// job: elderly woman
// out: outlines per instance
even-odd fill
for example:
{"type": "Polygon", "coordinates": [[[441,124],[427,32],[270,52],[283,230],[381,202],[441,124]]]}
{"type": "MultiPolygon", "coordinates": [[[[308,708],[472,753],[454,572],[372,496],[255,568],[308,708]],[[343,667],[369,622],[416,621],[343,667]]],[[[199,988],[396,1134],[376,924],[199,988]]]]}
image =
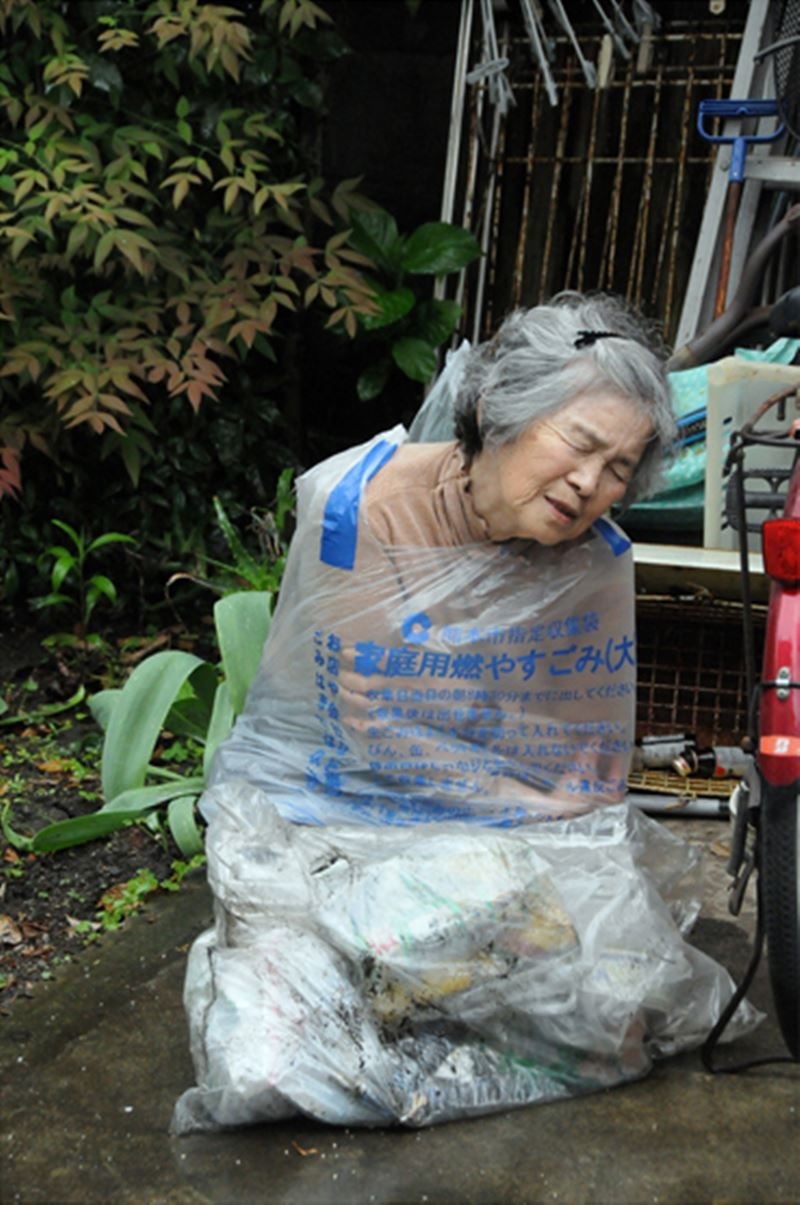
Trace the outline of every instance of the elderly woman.
{"type": "Polygon", "coordinates": [[[173,1122],[178,1131],[284,1117],[298,1111],[345,1124],[426,1123],[601,1087],[643,1074],[654,1055],[701,1041],[732,986],[724,972],[684,943],[681,932],[697,912],[692,890],[693,854],[622,801],[632,742],[635,689],[632,559],[628,540],[606,515],[647,490],[675,433],[664,370],[638,322],[613,298],[566,295],[506,320],[492,341],[467,353],[466,369],[434,396],[435,422],[457,436],[445,442],[410,442],[401,428],[319,465],[299,481],[297,529],[263,661],[243,714],[217,754],[202,807],[208,819],[209,879],[218,902],[216,928],[197,940],[190,959],[186,993],[199,1086],[180,1099],[173,1122]]]}
{"type": "Polygon", "coordinates": [[[572,814],[622,799],[632,738],[635,683],[632,563],[628,540],[605,516],[613,505],[636,498],[654,478],[674,431],[663,367],[637,322],[616,300],[566,295],[555,303],[510,315],[491,342],[470,352],[452,414],[447,400],[437,403],[458,438],[444,443],[409,443],[402,428],[319,466],[300,481],[298,529],[260,674],[247,709],[217,760],[212,782],[242,778],[263,788],[280,814],[296,822],[415,823],[446,818],[499,822],[572,814]]]}

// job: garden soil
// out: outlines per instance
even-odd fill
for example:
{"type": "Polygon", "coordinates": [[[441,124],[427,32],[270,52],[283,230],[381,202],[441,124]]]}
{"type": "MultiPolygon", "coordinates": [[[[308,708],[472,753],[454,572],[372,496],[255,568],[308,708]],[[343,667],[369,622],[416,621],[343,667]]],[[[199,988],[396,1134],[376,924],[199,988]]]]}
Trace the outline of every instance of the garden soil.
{"type": "MultiPolygon", "coordinates": [[[[53,853],[35,855],[17,847],[0,832],[0,1013],[5,1013],[15,996],[30,996],[41,981],[50,979],[62,964],[72,961],[87,944],[94,944],[115,921],[126,884],[138,876],[148,882],[168,880],[178,853],[165,839],[135,825],[101,840],[53,853]]],[[[43,708],[59,708],[84,685],[88,692],[102,688],[108,657],[72,650],[53,653],[44,648],[35,632],[24,628],[10,628],[0,635],[0,697],[7,706],[0,716],[0,806],[12,831],[28,836],[50,823],[97,810],[101,803],[99,773],[100,732],[83,704],[43,716],[43,708]]]]}

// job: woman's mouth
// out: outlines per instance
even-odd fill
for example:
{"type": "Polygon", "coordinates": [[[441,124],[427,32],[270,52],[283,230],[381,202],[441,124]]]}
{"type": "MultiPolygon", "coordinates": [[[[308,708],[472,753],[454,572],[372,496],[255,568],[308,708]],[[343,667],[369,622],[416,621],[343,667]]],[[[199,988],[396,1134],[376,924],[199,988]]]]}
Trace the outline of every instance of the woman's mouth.
{"type": "Polygon", "coordinates": [[[545,496],[545,500],[559,521],[565,524],[573,522],[577,517],[577,511],[556,499],[549,496],[545,496]]]}

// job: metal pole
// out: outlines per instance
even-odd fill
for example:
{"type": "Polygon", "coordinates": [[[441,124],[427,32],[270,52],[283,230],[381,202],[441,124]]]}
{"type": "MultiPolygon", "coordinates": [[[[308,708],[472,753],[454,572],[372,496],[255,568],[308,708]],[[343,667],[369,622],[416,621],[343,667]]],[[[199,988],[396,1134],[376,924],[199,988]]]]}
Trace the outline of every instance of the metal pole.
{"type": "Polygon", "coordinates": [[[462,0],[461,14],[455,59],[447,151],[441,211],[441,221],[451,222],[453,218],[460,153],[466,88],[465,78],[467,71],[474,6],[474,0],[462,0]]]}

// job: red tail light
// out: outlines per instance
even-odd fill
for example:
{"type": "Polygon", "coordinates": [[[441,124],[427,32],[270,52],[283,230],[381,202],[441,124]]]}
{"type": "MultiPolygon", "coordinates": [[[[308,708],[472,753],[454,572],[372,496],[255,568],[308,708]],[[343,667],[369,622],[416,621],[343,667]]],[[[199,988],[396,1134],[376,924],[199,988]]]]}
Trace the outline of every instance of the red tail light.
{"type": "Polygon", "coordinates": [[[770,578],[788,584],[800,584],[800,518],[767,519],[762,526],[762,547],[765,571],[770,578]]]}

